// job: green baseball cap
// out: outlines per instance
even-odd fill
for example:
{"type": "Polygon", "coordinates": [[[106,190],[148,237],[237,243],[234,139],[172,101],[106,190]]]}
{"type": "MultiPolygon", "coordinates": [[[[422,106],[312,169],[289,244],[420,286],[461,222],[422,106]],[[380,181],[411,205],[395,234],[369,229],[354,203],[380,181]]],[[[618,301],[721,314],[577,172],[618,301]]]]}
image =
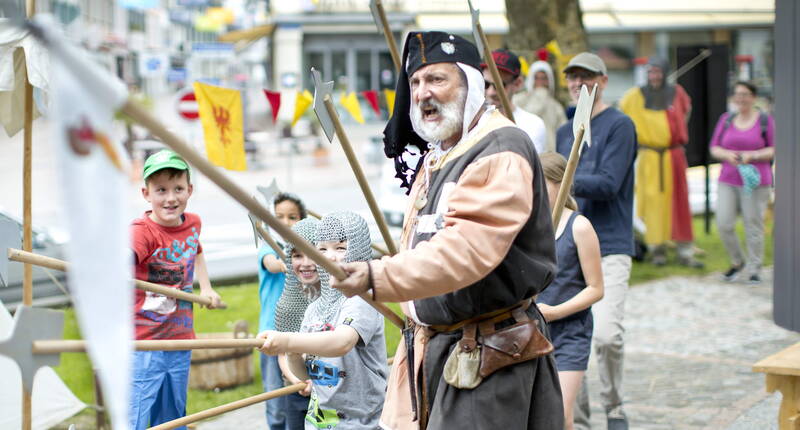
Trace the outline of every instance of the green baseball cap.
{"type": "Polygon", "coordinates": [[[146,180],[149,176],[158,171],[167,168],[171,168],[179,170],[189,170],[189,165],[178,154],[173,151],[168,149],[164,149],[148,157],[144,164],[143,171],[143,179],[146,180]]]}

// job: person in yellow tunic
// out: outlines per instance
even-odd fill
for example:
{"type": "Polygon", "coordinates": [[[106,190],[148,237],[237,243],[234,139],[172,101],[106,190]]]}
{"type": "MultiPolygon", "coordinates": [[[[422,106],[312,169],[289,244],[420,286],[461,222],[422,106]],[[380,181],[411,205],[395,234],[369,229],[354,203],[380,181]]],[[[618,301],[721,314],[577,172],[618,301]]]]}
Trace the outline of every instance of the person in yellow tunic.
{"type": "Polygon", "coordinates": [[[680,85],[671,85],[667,83],[668,61],[652,57],[648,63],[647,85],[628,90],[620,102],[620,109],[629,116],[635,124],[639,147],[635,191],[637,216],[646,224],[645,241],[652,256],[651,261],[657,265],[667,264],[666,243],[671,240],[676,243],[678,252],[677,263],[698,268],[703,267],[703,263],[695,259],[693,253],[693,236],[686,178],[687,164],[683,146],[688,142],[687,120],[691,109],[691,99],[680,85]]]}

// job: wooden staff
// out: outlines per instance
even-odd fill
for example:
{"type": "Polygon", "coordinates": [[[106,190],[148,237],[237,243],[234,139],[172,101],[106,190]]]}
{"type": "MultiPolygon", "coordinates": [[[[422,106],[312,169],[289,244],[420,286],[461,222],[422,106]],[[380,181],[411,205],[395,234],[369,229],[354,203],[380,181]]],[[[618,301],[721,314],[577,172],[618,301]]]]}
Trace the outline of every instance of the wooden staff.
{"type": "Polygon", "coordinates": [[[306,383],[299,383],[246,398],[222,405],[174,420],[152,427],[148,430],[166,430],[176,428],[208,418],[216,416],[238,409],[263,402],[272,399],[301,391],[306,387],[306,383]]]}
{"type": "Polygon", "coordinates": [[[277,254],[281,260],[285,260],[288,258],[280,246],[263,227],[259,223],[255,223],[255,228],[259,235],[277,254]]]}
{"type": "Polygon", "coordinates": [[[504,84],[498,70],[491,51],[485,34],[479,21],[474,24],[481,39],[483,47],[485,59],[494,83],[494,85],[500,99],[506,117],[513,122],[515,122],[512,109],[511,108],[511,104],[505,89],[504,84]]]}
{"type": "Polygon", "coordinates": [[[562,181],[559,190],[552,215],[553,227],[555,231],[558,227],[567,197],[569,196],[573,181],[575,172],[579,161],[579,151],[585,130],[582,124],[581,125],[572,145],[569,157],[562,181]]]}
{"type": "Polygon", "coordinates": [[[397,251],[386,222],[382,214],[364,173],[341,123],[330,96],[326,95],[324,101],[325,106],[332,121],[340,144],[355,175],[358,183],[366,199],[371,212],[379,228],[381,234],[388,248],[390,255],[395,255],[397,251]]]}
{"type": "MultiPolygon", "coordinates": [[[[385,248],[375,243],[371,243],[371,248],[383,255],[390,255],[388,250],[385,248]]],[[[320,214],[309,209],[306,209],[307,213],[313,217],[319,219],[323,218],[320,214]]]]}
{"type": "Polygon", "coordinates": [[[375,0],[375,4],[387,44],[389,47],[391,56],[397,72],[399,73],[401,68],[401,61],[396,42],[389,26],[389,23],[381,0],[375,0]]]}
{"type": "MultiPolygon", "coordinates": [[[[285,239],[293,244],[302,252],[339,280],[344,280],[348,276],[341,267],[327,258],[311,244],[278,220],[263,206],[247,192],[209,162],[200,154],[167,129],[154,117],[135,102],[129,99],[122,108],[121,111],[149,130],[154,135],[160,138],[164,144],[168,146],[196,168],[254,215],[266,223],[285,239]]],[[[385,305],[372,301],[365,293],[360,296],[394,324],[401,328],[404,324],[402,319],[385,305]]]]}
{"type": "MultiPolygon", "coordinates": [[[[205,349],[253,348],[258,348],[262,347],[264,343],[264,339],[232,339],[186,339],[164,340],[139,340],[133,341],[134,349],[138,351],[171,351],[205,349]]],[[[32,353],[39,354],[78,353],[86,352],[87,341],[83,340],[37,340],[32,342],[32,353]]]]}
{"type": "MultiPolygon", "coordinates": [[[[25,96],[24,115],[24,138],[23,161],[23,250],[32,251],[32,138],[33,106],[33,88],[28,79],[27,64],[27,57],[23,63],[25,96]]],[[[31,307],[33,298],[32,269],[31,264],[24,264],[23,269],[23,305],[31,307]]],[[[32,430],[32,394],[23,388],[22,417],[22,430],[32,430]]],[[[36,0],[26,0],[26,15],[29,19],[36,13],[36,0]]]]}
{"type": "MultiPolygon", "coordinates": [[[[67,272],[69,266],[67,262],[46,256],[40,255],[17,249],[8,248],[8,260],[25,263],[56,270],[67,272]]],[[[135,286],[138,289],[160,294],[177,299],[191,302],[206,306],[210,306],[212,302],[210,298],[204,297],[161,285],[139,280],[134,280],[135,286]]],[[[228,307],[223,301],[218,308],[223,309],[228,307]]]]}

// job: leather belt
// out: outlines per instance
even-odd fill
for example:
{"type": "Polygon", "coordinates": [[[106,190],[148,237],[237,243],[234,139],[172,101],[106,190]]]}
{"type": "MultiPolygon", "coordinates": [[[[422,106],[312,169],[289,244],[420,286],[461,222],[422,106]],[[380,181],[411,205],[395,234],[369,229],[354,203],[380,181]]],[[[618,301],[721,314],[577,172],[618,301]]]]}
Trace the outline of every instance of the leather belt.
{"type": "Polygon", "coordinates": [[[443,333],[458,330],[469,324],[477,323],[485,320],[492,319],[501,320],[512,317],[512,312],[521,307],[523,311],[528,309],[532,302],[532,298],[528,298],[512,306],[504,308],[483,314],[477,316],[466,320],[461,321],[451,325],[436,325],[424,326],[426,333],[429,337],[436,333],[443,333]]]}

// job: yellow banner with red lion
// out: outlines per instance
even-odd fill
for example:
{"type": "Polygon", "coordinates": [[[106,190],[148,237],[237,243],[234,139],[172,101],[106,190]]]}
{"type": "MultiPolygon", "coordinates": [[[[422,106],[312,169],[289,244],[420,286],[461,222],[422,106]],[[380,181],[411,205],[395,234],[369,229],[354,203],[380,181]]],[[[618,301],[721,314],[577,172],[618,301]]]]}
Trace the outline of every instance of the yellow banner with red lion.
{"type": "Polygon", "coordinates": [[[230,170],[246,171],[246,162],[244,146],[243,119],[242,99],[240,91],[194,82],[194,88],[201,122],[203,129],[208,160],[212,163],[230,170]]]}

